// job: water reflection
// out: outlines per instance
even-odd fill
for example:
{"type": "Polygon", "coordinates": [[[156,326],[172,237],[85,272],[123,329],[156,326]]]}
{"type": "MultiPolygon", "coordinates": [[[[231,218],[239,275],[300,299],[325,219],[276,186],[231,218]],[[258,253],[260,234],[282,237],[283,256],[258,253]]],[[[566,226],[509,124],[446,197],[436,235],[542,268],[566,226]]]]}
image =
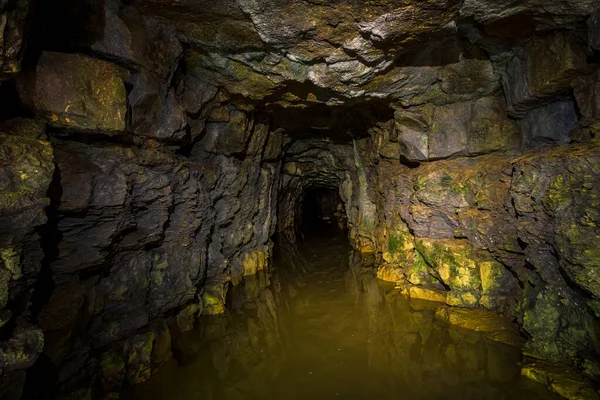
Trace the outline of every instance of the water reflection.
{"type": "Polygon", "coordinates": [[[244,282],[230,291],[228,302],[231,309],[227,315],[201,319],[196,330],[174,336],[174,353],[177,361],[165,366],[148,382],[130,389],[122,396],[127,399],[314,399],[336,398],[351,399],[549,399],[556,398],[544,388],[519,376],[520,349],[487,340],[482,334],[451,327],[435,318],[437,304],[406,299],[375,278],[372,271],[353,256],[344,258],[348,253],[341,249],[311,254],[309,273],[300,286],[273,275],[259,275],[245,278],[244,282]],[[288,291],[288,284],[297,289],[288,291]]]}

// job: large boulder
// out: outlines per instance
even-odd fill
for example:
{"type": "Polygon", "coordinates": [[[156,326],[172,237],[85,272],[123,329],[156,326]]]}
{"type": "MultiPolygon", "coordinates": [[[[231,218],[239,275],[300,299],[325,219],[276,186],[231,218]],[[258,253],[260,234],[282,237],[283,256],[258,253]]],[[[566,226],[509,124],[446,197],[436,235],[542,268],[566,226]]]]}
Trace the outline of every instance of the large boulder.
{"type": "Polygon", "coordinates": [[[87,131],[97,131],[116,133],[124,131],[126,126],[127,103],[124,79],[129,75],[125,70],[113,64],[82,55],[51,52],[43,52],[33,74],[23,77],[20,82],[21,96],[25,103],[53,127],[87,131]]]}
{"type": "Polygon", "coordinates": [[[577,127],[578,122],[578,118],[574,103],[571,99],[546,105],[528,112],[521,122],[525,145],[532,147],[546,143],[567,143],[571,132],[577,127]]]}

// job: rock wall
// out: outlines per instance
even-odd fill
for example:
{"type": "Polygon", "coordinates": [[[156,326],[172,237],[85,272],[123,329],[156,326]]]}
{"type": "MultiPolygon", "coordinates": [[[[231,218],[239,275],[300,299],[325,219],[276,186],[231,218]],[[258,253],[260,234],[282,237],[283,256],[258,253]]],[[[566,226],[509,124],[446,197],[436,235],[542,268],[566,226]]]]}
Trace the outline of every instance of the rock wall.
{"type": "Polygon", "coordinates": [[[300,224],[298,214],[304,194],[312,188],[328,188],[337,190],[344,205],[349,238],[354,247],[364,252],[374,252],[379,223],[376,206],[373,202],[374,194],[369,184],[369,171],[366,165],[369,161],[362,158],[367,154],[359,149],[364,146],[364,140],[357,140],[350,144],[338,144],[326,139],[307,139],[294,141],[292,145],[285,149],[284,170],[279,208],[278,230],[284,245],[296,255],[295,246],[297,239],[297,229],[300,224]]]}
{"type": "MultiPolygon", "coordinates": [[[[268,268],[271,255],[280,177],[281,134],[272,132],[267,115],[237,108],[226,93],[192,74],[184,74],[183,49],[173,30],[129,7],[107,1],[102,11],[106,32],[96,30],[98,25],[82,25],[89,35],[70,38],[61,51],[42,51],[34,64],[10,82],[18,91],[25,118],[11,118],[1,124],[0,275],[2,398],[21,398],[26,370],[38,359],[35,369],[50,371],[42,382],[25,388],[25,396],[44,396],[52,390],[68,391],[86,381],[89,388],[106,392],[147,379],[157,365],[170,356],[170,325],[181,331],[190,330],[197,315],[223,313],[226,293],[241,277],[268,268]]],[[[14,62],[5,54],[5,63],[14,62]]]]}
{"type": "Polygon", "coordinates": [[[596,142],[517,155],[503,154],[433,163],[398,174],[404,168],[393,162],[386,162],[379,167],[380,190],[385,201],[387,246],[383,255],[386,262],[380,269],[380,276],[397,281],[411,297],[443,301],[452,306],[497,309],[516,318],[528,338],[527,351],[537,357],[569,362],[597,379],[598,364],[596,302],[593,286],[598,235],[595,222],[591,222],[598,206],[592,186],[597,178],[598,146],[596,142]]]}

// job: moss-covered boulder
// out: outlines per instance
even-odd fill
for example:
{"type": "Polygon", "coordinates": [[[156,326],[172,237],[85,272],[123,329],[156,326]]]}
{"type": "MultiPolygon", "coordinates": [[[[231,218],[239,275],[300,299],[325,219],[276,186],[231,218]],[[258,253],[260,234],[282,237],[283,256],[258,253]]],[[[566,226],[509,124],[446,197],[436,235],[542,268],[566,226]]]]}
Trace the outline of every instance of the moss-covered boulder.
{"type": "Polygon", "coordinates": [[[50,143],[38,140],[0,134],[0,166],[2,173],[0,177],[2,184],[0,191],[0,212],[5,215],[36,206],[44,207],[47,203],[45,195],[51,180],[54,168],[53,161],[53,151],[50,143]]]}
{"type": "Polygon", "coordinates": [[[488,252],[476,252],[467,240],[445,239],[435,239],[417,238],[415,242],[418,251],[411,272],[408,276],[408,280],[414,284],[435,285],[436,279],[451,290],[447,294],[447,304],[454,306],[469,307],[483,306],[490,309],[495,309],[503,305],[507,297],[514,293],[514,283],[510,274],[503,265],[492,259],[488,252]]]}

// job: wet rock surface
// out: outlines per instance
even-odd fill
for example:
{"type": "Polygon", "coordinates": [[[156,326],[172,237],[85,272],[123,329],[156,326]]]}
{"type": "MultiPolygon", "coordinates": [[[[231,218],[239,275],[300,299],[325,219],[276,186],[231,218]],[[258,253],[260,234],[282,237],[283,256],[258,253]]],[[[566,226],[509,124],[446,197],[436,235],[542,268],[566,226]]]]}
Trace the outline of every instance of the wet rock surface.
{"type": "MultiPolygon", "coordinates": [[[[301,249],[307,215],[303,207],[312,192],[328,191],[319,209],[324,225],[346,234],[353,249],[370,261],[372,275],[393,283],[397,295],[438,302],[439,318],[482,327],[460,315],[505,315],[527,340],[523,351],[532,357],[561,364],[598,382],[600,378],[598,342],[600,307],[598,196],[600,149],[596,135],[600,132],[599,7],[596,0],[458,1],[254,1],[60,0],[0,0],[0,193],[0,394],[8,399],[115,396],[125,386],[144,382],[172,357],[185,358],[202,317],[220,318],[235,302],[253,304],[260,316],[252,329],[264,333],[269,351],[258,370],[271,375],[266,359],[279,359],[282,351],[274,335],[274,306],[264,282],[256,281],[252,300],[236,300],[235,293],[254,276],[271,271],[276,250],[298,282],[286,289],[290,295],[301,290],[312,261],[301,249]]],[[[221,352],[249,343],[245,332],[226,343],[227,331],[217,329],[209,335],[221,352]]],[[[396,318],[423,318],[398,309],[396,318]]],[[[371,340],[387,341],[382,330],[371,340]]],[[[459,354],[447,346],[444,354],[459,354]]]]}
{"type": "MultiPolygon", "coordinates": [[[[430,166],[407,172],[408,177],[387,175],[390,166],[384,168],[384,191],[402,190],[395,185],[405,185],[404,190],[413,192],[403,202],[390,204],[400,213],[401,221],[390,220],[387,263],[400,265],[404,279],[399,282],[412,294],[411,285],[447,291],[447,304],[465,307],[481,306],[492,309],[499,309],[522,320],[523,330],[532,337],[527,350],[538,357],[564,360],[579,365],[587,365],[589,375],[594,375],[596,359],[592,355],[595,347],[594,312],[580,296],[578,290],[590,290],[592,277],[586,268],[592,260],[597,236],[586,223],[586,216],[594,212],[595,203],[581,179],[594,180],[595,143],[566,148],[548,150],[510,160],[505,157],[489,156],[474,160],[460,160],[445,162],[443,172],[430,166]],[[585,241],[577,241],[577,232],[584,232],[585,241]],[[585,169],[584,177],[575,172],[579,166],[585,169]],[[579,260],[572,259],[571,254],[582,255],[579,260]]],[[[384,199],[394,199],[391,195],[383,194],[384,199]]]]}

